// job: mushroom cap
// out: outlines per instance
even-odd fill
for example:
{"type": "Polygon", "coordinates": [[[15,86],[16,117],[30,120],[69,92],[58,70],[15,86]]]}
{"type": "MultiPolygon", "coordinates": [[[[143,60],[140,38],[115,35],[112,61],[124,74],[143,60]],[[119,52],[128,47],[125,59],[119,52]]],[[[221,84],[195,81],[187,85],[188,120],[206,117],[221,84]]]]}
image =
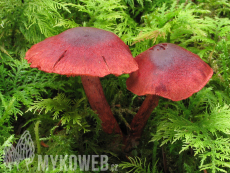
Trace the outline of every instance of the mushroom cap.
{"type": "Polygon", "coordinates": [[[174,101],[178,101],[190,97],[193,93],[197,92],[203,88],[212,76],[213,72],[212,68],[207,64],[197,55],[185,49],[174,44],[168,43],[163,43],[154,46],[145,51],[137,56],[135,59],[137,62],[140,69],[130,74],[130,77],[126,80],[127,89],[137,95],[141,95],[152,94],[164,97],[170,99],[174,101]]]}
{"type": "Polygon", "coordinates": [[[109,74],[120,75],[124,73],[130,73],[137,70],[138,66],[131,53],[128,46],[116,35],[111,32],[95,28],[87,27],[77,27],[65,31],[58,35],[50,37],[34,45],[27,51],[25,59],[27,59],[29,64],[31,63],[30,67],[35,68],[50,73],[56,73],[69,76],[83,75],[94,76],[102,77],[109,74]]]}

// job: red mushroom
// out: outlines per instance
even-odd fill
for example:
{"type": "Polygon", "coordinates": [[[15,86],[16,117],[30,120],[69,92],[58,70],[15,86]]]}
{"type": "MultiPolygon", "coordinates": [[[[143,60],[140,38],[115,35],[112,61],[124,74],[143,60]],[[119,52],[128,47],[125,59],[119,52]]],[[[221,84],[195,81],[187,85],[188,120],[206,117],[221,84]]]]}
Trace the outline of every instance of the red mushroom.
{"type": "Polygon", "coordinates": [[[126,140],[126,150],[128,150],[134,145],[140,137],[149,117],[154,109],[158,104],[159,96],[167,98],[174,101],[177,101],[185,99],[189,97],[194,93],[197,92],[203,88],[212,76],[213,70],[197,55],[192,53],[185,49],[174,44],[167,43],[164,43],[153,46],[144,52],[138,55],[135,59],[138,63],[139,69],[138,71],[132,72],[126,82],[128,90],[139,96],[143,95],[147,95],[145,99],[138,112],[132,121],[130,126],[131,128],[130,136],[126,140]]]}
{"type": "Polygon", "coordinates": [[[133,58],[127,45],[116,35],[110,32],[95,28],[85,27],[78,27],[76,28],[70,29],[58,35],[48,38],[41,42],[31,47],[26,54],[25,60],[26,58],[30,64],[31,63],[30,67],[37,68],[40,70],[50,73],[57,73],[62,75],[73,76],[80,75],[85,92],[92,109],[97,111],[102,122],[102,127],[105,132],[111,134],[113,131],[118,134],[122,134],[118,124],[111,111],[110,107],[105,98],[99,77],[103,77],[109,74],[120,75],[124,73],[130,73],[138,69],[138,65],[133,58]]]}

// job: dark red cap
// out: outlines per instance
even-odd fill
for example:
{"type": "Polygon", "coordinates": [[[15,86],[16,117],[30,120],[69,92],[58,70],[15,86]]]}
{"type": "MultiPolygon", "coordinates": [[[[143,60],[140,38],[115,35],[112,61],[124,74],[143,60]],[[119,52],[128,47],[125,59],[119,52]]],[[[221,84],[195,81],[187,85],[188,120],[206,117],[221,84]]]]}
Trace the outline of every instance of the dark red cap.
{"type": "Polygon", "coordinates": [[[82,75],[97,76],[102,77],[109,74],[120,75],[124,73],[130,73],[137,70],[138,66],[131,53],[128,46],[117,36],[111,32],[95,28],[87,27],[78,27],[71,29],[67,30],[60,34],[46,39],[33,46],[27,51],[25,59],[27,59],[29,64],[31,63],[30,67],[37,68],[40,70],[50,73],[56,73],[71,76],[82,75]]]}
{"type": "Polygon", "coordinates": [[[137,95],[141,95],[152,94],[161,96],[170,99],[174,101],[178,101],[190,97],[193,93],[197,92],[203,88],[212,76],[213,72],[209,65],[204,62],[199,56],[185,49],[174,44],[167,43],[163,43],[154,46],[139,55],[134,59],[138,62],[139,70],[134,72],[130,74],[130,76],[127,80],[127,89],[137,95]]]}

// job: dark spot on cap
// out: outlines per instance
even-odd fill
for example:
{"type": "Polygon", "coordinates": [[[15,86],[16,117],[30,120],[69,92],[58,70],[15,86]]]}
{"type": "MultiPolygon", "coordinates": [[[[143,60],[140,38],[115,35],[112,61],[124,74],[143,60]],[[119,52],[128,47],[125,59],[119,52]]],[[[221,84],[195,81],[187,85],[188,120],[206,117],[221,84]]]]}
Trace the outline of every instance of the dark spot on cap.
{"type": "Polygon", "coordinates": [[[155,88],[156,93],[166,92],[167,90],[166,86],[162,83],[160,83],[156,88],[156,90],[155,88]]]}

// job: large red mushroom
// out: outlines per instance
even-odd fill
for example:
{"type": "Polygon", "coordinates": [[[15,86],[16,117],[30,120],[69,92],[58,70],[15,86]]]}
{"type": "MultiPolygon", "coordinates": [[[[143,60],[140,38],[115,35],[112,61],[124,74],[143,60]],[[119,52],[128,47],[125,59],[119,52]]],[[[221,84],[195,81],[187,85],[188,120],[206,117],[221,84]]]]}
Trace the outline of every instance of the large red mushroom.
{"type": "Polygon", "coordinates": [[[60,34],[46,39],[45,40],[34,45],[27,51],[25,59],[27,59],[29,64],[31,63],[30,67],[37,68],[40,70],[50,73],[56,73],[69,76],[81,76],[82,83],[89,102],[92,108],[99,116],[102,122],[102,127],[105,132],[110,134],[114,132],[118,134],[122,134],[119,126],[111,111],[110,107],[105,98],[99,77],[103,77],[109,74],[120,75],[124,73],[130,73],[137,70],[138,66],[131,53],[127,45],[117,36],[111,32],[95,28],[87,27],[79,27],[67,30],[60,34]]]}
{"type": "Polygon", "coordinates": [[[126,82],[127,86],[127,89],[137,95],[141,96],[146,95],[146,97],[138,112],[135,116],[130,125],[131,131],[125,142],[125,150],[128,151],[137,144],[140,138],[147,121],[153,110],[158,104],[159,96],[175,101],[183,100],[189,97],[203,88],[212,76],[213,70],[197,55],[185,49],[174,44],[167,43],[163,43],[154,46],[150,48],[144,52],[138,55],[135,59],[139,66],[139,70],[131,73],[129,77],[126,82]]]}

